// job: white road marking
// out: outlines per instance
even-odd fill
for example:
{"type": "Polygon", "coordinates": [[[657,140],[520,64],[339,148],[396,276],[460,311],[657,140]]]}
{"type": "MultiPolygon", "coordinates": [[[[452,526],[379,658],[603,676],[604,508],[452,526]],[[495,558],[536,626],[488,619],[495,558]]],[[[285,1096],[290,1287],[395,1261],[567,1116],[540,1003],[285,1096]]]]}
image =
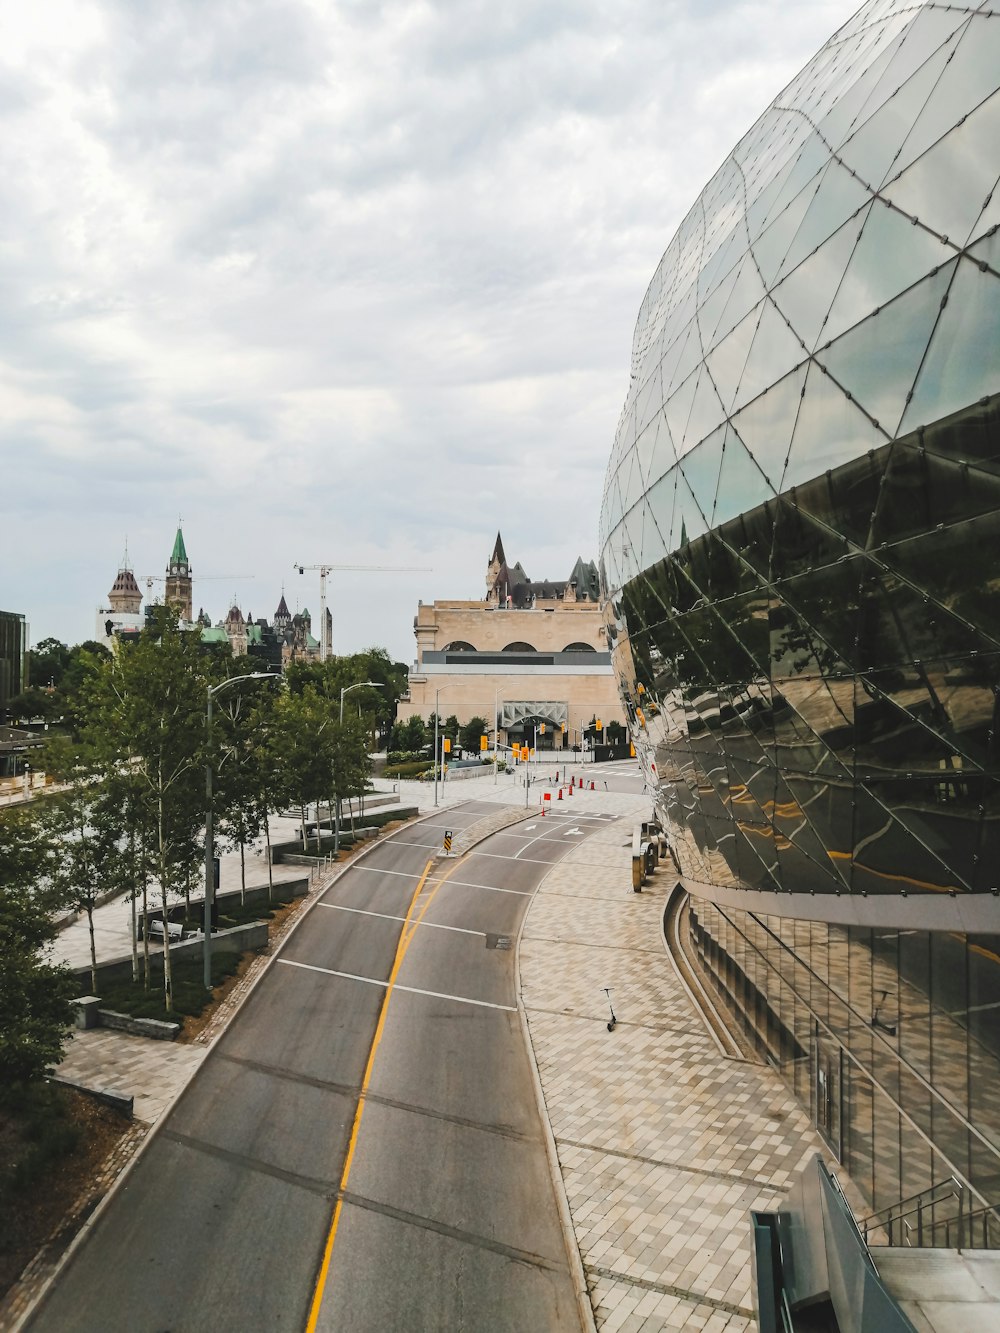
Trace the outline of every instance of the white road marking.
{"type": "MultiPolygon", "coordinates": [[[[526,891],[518,890],[497,886],[488,885],[458,880],[452,878],[446,881],[448,884],[516,895],[517,896],[533,896],[534,890],[526,891]]],[[[427,883],[437,883],[438,881],[430,878],[427,883]]]]}
{"type": "Polygon", "coordinates": [[[528,840],[518,852],[514,854],[514,859],[520,858],[522,853],[539,840],[543,840],[547,835],[545,831],[528,840]]]}
{"type": "MultiPolygon", "coordinates": [[[[334,910],[344,911],[390,921],[405,922],[407,918],[401,916],[355,908],[335,903],[328,903],[320,901],[319,906],[334,910]]],[[[474,935],[481,938],[485,937],[485,932],[422,920],[414,924],[474,935]]]]}
{"type": "MultiPolygon", "coordinates": [[[[518,859],[520,852],[512,856],[478,851],[473,849],[467,855],[472,857],[477,856],[484,856],[493,859],[498,859],[511,860],[518,859]]],[[[524,858],[524,863],[531,863],[551,866],[556,863],[553,862],[536,858],[524,858]]]]}
{"type": "Polygon", "coordinates": [[[564,833],[563,837],[583,836],[583,831],[578,828],[573,828],[564,833]]]}
{"type": "MultiPolygon", "coordinates": [[[[458,880],[451,878],[446,883],[522,896],[532,896],[534,891],[525,891],[458,880]]],[[[417,872],[402,872],[397,870],[381,869],[374,867],[357,865],[350,868],[352,872],[361,872],[396,876],[415,880],[420,878],[421,874],[417,872]]],[[[428,879],[428,883],[438,883],[437,879],[433,877],[428,879]]],[[[542,864],[550,864],[548,861],[542,864]]]]}
{"type": "MultiPolygon", "coordinates": [[[[397,982],[393,986],[394,990],[481,1007],[513,1013],[517,1012],[515,1006],[508,1006],[476,999],[407,986],[397,982]]],[[[277,962],[290,966],[344,979],[352,980],[386,989],[389,984],[385,981],[307,964],[279,957],[277,962]]]]}
{"type": "Polygon", "coordinates": [[[437,849],[441,844],[436,841],[430,844],[415,842],[404,841],[397,838],[392,838],[391,842],[385,845],[418,847],[428,849],[437,849]]]}

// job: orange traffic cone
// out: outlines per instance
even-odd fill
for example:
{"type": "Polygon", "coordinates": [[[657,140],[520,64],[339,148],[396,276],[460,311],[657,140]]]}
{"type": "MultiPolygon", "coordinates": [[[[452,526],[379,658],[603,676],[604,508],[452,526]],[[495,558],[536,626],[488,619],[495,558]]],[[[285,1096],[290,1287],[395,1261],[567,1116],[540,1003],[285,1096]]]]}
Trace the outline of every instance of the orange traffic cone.
{"type": "Polygon", "coordinates": [[[562,801],[563,797],[563,791],[561,787],[560,787],[558,791],[558,800],[562,801]]]}

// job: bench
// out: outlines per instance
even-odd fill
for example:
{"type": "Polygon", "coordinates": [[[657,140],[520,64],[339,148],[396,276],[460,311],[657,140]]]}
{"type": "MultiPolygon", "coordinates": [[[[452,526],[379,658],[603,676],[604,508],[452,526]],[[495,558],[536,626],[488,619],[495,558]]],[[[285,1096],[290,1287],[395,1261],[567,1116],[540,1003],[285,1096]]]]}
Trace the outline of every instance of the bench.
{"type": "MultiPolygon", "coordinates": [[[[183,925],[180,923],[169,921],[168,925],[169,937],[171,941],[181,941],[183,938],[183,925]]],[[[164,932],[162,919],[154,919],[149,922],[149,935],[150,939],[157,937],[162,939],[164,932]]]]}

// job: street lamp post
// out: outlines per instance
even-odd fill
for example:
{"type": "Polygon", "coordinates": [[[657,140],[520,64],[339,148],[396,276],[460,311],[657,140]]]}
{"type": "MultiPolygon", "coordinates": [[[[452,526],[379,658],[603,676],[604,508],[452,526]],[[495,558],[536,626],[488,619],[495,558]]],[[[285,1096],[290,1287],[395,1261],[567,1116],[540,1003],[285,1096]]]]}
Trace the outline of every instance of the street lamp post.
{"type": "Polygon", "coordinates": [[[435,711],[434,748],[434,806],[438,808],[438,766],[439,762],[438,747],[439,719],[439,696],[442,689],[439,688],[435,690],[435,711]]]}
{"type": "MultiPolygon", "coordinates": [[[[340,697],[339,722],[342,727],[344,712],[344,696],[352,690],[363,687],[384,688],[384,682],[364,681],[340,688],[340,697]]],[[[341,799],[338,793],[336,800],[336,806],[334,822],[334,856],[339,856],[340,806],[341,799]]],[[[317,801],[317,837],[319,834],[319,809],[317,801]]]]}
{"type": "Polygon", "coordinates": [[[272,673],[250,673],[226,679],[217,686],[207,686],[206,707],[206,733],[207,749],[205,770],[206,776],[205,889],[203,947],[203,979],[205,990],[211,992],[211,917],[214,900],[213,827],[213,761],[212,750],[213,728],[213,699],[216,694],[239,682],[260,679],[281,679],[272,673]]]}

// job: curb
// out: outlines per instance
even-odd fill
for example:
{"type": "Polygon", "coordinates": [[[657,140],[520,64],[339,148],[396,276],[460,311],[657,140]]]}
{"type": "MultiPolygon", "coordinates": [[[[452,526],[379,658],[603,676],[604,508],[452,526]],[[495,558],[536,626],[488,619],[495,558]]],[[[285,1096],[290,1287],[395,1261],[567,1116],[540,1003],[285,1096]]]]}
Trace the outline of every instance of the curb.
{"type": "MultiPolygon", "coordinates": [[[[201,1062],[163,1109],[159,1117],[131,1155],[98,1205],[81,1226],[59,1258],[36,1294],[8,1328],[10,1333],[21,1333],[42,1309],[52,1289],[107,1208],[126,1185],[136,1165],[167,1120],[202,1065],[262,980],[269,972],[285,945],[327,891],[348,871],[372,852],[413,826],[440,817],[441,809],[436,809],[407,822],[387,837],[374,839],[316,890],[312,901],[308,901],[298,918],[281,940],[277,948],[236,1003],[226,1022],[204,1046],[205,1053],[201,1062]]],[[[462,854],[499,830],[490,829],[463,848],[462,854]]],[[[0,1304],[0,1319],[7,1302],[17,1289],[16,1282],[0,1304]]],[[[510,820],[510,826],[533,814],[532,809],[522,812],[518,808],[518,818],[510,820]]],[[[439,852],[434,854],[435,861],[442,857],[439,852]]]]}
{"type": "Polygon", "coordinates": [[[570,1269],[573,1276],[581,1327],[588,1333],[597,1333],[596,1321],[561,1167],[559,1163],[557,1146],[552,1129],[531,1036],[526,1009],[523,1002],[520,980],[520,954],[522,935],[533,905],[551,871],[549,871],[537,885],[521,921],[515,945],[516,1004],[529,1061],[542,1126],[547,1160],[561,1222],[570,1269]]]}

